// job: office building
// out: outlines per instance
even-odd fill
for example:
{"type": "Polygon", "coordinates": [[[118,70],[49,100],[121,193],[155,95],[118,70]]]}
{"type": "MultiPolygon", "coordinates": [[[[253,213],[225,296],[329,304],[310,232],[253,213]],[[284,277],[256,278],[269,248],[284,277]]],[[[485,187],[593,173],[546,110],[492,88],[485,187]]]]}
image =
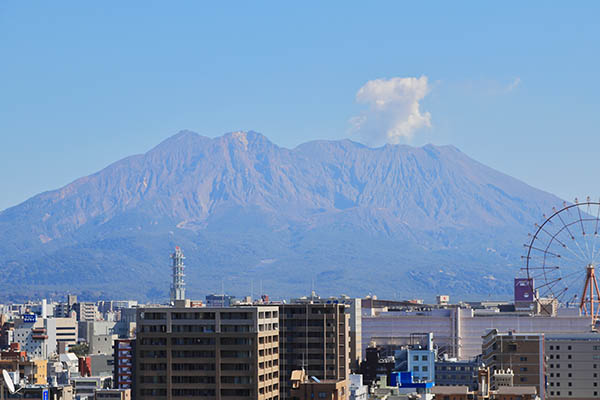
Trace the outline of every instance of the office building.
{"type": "Polygon", "coordinates": [[[585,334],[546,334],[545,339],[547,390],[547,398],[552,399],[566,398],[578,400],[596,398],[600,398],[600,334],[596,332],[592,332],[585,334]]]}
{"type": "Polygon", "coordinates": [[[160,398],[167,399],[186,397],[205,397],[215,399],[279,400],[279,309],[275,306],[240,307],[220,308],[192,307],[189,300],[175,301],[175,307],[139,308],[137,318],[137,333],[135,351],[135,398],[139,400],[160,398]]]}

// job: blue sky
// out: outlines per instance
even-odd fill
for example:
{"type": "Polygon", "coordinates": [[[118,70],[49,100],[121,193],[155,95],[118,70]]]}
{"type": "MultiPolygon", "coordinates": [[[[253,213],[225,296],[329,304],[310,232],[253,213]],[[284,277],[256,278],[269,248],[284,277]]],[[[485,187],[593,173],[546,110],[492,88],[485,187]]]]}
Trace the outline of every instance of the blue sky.
{"type": "Polygon", "coordinates": [[[598,108],[600,44],[599,3],[587,2],[569,3],[568,7],[548,2],[313,2],[197,2],[64,2],[0,2],[0,181],[2,189],[0,209],[12,206],[41,191],[57,188],[131,154],[142,153],[183,128],[214,137],[233,130],[257,130],[279,145],[291,148],[307,140],[352,138],[366,140],[353,129],[352,118],[366,116],[383,128],[404,116],[394,112],[410,103],[390,103],[384,115],[370,108],[369,101],[357,101],[357,92],[371,80],[426,77],[425,95],[413,99],[424,122],[396,140],[418,146],[428,143],[454,145],[481,162],[565,198],[600,196],[596,170],[600,141],[598,108]]]}

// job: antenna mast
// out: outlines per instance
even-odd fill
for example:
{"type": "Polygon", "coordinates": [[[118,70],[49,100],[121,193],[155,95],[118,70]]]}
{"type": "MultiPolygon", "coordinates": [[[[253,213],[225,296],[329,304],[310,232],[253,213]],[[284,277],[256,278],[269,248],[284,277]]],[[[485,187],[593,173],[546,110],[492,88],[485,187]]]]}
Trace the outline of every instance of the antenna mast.
{"type": "Polygon", "coordinates": [[[184,300],[185,298],[184,265],[183,261],[185,258],[179,246],[175,246],[175,252],[171,254],[172,261],[172,281],[170,295],[170,301],[174,304],[175,300],[184,300]]]}

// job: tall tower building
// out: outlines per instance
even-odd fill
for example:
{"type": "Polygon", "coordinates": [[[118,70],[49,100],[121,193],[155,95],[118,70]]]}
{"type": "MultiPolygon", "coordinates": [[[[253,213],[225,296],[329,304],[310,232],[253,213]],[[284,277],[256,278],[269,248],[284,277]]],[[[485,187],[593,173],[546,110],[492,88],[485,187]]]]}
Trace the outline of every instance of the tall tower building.
{"type": "Polygon", "coordinates": [[[183,261],[185,258],[179,246],[175,246],[175,252],[171,254],[172,261],[172,281],[170,293],[170,298],[172,305],[177,300],[184,300],[185,298],[184,266],[184,262],[183,261]]]}

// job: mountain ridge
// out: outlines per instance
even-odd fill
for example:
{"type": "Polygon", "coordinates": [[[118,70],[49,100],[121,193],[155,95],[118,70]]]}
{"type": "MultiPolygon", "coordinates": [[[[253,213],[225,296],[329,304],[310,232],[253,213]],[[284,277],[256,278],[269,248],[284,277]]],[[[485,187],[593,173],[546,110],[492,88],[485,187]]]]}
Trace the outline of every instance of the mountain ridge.
{"type": "MultiPolygon", "coordinates": [[[[220,285],[206,286],[206,279],[231,279],[231,290],[247,290],[249,279],[270,282],[272,294],[301,293],[302,283],[311,278],[295,274],[303,268],[313,274],[338,274],[340,281],[324,282],[322,289],[331,293],[341,287],[358,295],[378,288],[377,278],[357,279],[358,272],[398,274],[397,283],[405,284],[408,276],[416,283],[403,289],[407,293],[430,293],[447,288],[468,293],[477,287],[467,272],[449,282],[437,282],[434,271],[442,265],[465,271],[480,268],[499,273],[497,289],[506,292],[520,248],[516,246],[515,236],[525,237],[531,224],[560,199],[471,159],[454,146],[426,146],[388,145],[372,148],[350,140],[314,140],[289,149],[277,146],[259,132],[235,131],[212,139],[185,129],[163,141],[145,153],[126,157],[58,189],[41,193],[18,205],[0,212],[0,270],[11,279],[20,279],[28,289],[48,295],[77,275],[82,291],[113,296],[131,291],[141,298],[154,299],[168,292],[168,255],[171,247],[181,243],[189,262],[203,267],[189,272],[190,293],[214,292],[220,285]],[[128,279],[140,279],[139,288],[125,290],[126,284],[111,285],[96,277],[120,273],[128,279]],[[247,265],[264,266],[255,271],[247,265]],[[420,276],[430,270],[433,277],[420,276]],[[486,249],[499,247],[494,254],[486,249]]],[[[0,285],[8,297],[16,295],[8,284],[0,285]]],[[[389,293],[391,288],[380,288],[381,293],[389,293]]]]}

